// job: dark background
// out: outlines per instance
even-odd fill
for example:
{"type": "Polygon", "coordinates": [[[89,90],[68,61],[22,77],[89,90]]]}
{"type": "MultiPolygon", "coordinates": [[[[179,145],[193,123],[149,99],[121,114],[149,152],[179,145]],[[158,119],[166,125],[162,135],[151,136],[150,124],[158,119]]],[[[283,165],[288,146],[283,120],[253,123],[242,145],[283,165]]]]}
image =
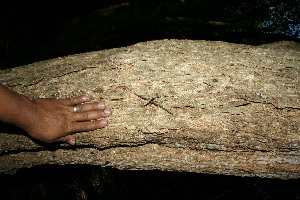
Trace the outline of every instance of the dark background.
{"type": "MultiPolygon", "coordinates": [[[[294,0],[287,1],[281,0],[226,0],[150,0],[146,1],[138,0],[127,1],[123,0],[84,1],[58,0],[47,1],[27,0],[2,1],[0,8],[0,69],[5,69],[51,58],[84,52],[131,45],[138,42],[164,38],[175,39],[215,40],[256,45],[283,40],[299,41],[300,0],[294,0]]],[[[109,168],[105,168],[82,165],[72,166],[43,166],[20,170],[15,176],[0,174],[0,199],[170,199],[300,199],[300,180],[285,180],[239,177],[178,172],[144,171],[125,171],[109,168]]]]}
{"type": "Polygon", "coordinates": [[[29,169],[22,169],[15,176],[3,175],[0,176],[0,189],[1,199],[6,200],[20,199],[21,200],[69,200],[77,199],[116,200],[157,200],[166,200],[170,199],[175,200],[218,200],[222,199],[237,200],[296,200],[300,198],[299,184],[300,180],[286,180],[255,178],[237,177],[231,176],[202,174],[183,172],[164,172],[155,170],[151,171],[126,171],[109,168],[103,168],[95,166],[81,165],[57,166],[40,166],[29,169]]]}
{"type": "Polygon", "coordinates": [[[282,40],[300,41],[300,0],[230,0],[135,0],[88,0],[84,1],[60,0],[43,1],[37,0],[11,0],[2,2],[0,8],[0,69],[9,68],[51,58],[78,53],[130,45],[138,42],[166,38],[204,40],[218,40],[255,45],[282,40]]]}

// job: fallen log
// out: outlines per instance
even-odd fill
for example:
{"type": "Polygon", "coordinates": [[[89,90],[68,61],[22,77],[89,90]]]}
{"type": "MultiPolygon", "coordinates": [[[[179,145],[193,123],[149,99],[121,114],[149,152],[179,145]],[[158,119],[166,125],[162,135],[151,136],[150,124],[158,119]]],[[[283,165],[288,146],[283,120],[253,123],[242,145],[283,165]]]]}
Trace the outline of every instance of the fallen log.
{"type": "Polygon", "coordinates": [[[39,62],[7,70],[0,71],[0,82],[13,90],[32,98],[65,98],[84,94],[91,97],[92,101],[104,101],[113,113],[106,128],[98,130],[76,134],[77,142],[76,148],[62,144],[48,145],[39,144],[29,138],[20,130],[1,124],[0,135],[0,172],[12,174],[21,168],[27,168],[38,165],[51,164],[65,165],[70,164],[84,164],[106,166],[127,170],[131,169],[181,171],[215,174],[224,174],[240,176],[291,179],[300,178],[300,87],[299,83],[300,63],[300,44],[291,42],[281,42],[259,46],[251,46],[214,41],[170,40],[161,40],[140,43],[127,47],[77,54],[39,62]]]}

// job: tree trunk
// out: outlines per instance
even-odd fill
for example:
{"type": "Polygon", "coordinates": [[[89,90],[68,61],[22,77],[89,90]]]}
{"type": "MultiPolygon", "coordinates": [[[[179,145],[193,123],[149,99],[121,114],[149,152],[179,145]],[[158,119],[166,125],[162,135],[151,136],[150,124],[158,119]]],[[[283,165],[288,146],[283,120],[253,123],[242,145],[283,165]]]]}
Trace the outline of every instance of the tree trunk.
{"type": "Polygon", "coordinates": [[[299,44],[290,42],[282,42],[255,47],[239,44],[231,44],[223,42],[180,40],[162,40],[141,43],[128,47],[78,54],[35,63],[17,68],[0,71],[0,82],[13,90],[33,98],[65,98],[84,94],[89,96],[95,101],[104,101],[113,113],[106,128],[98,130],[76,134],[77,144],[75,148],[63,144],[47,146],[36,143],[25,136],[17,129],[1,125],[0,143],[1,147],[0,173],[15,173],[17,169],[46,164],[82,164],[110,166],[120,169],[134,169],[179,171],[288,179],[300,178],[300,92],[299,77],[300,63],[299,44]]]}

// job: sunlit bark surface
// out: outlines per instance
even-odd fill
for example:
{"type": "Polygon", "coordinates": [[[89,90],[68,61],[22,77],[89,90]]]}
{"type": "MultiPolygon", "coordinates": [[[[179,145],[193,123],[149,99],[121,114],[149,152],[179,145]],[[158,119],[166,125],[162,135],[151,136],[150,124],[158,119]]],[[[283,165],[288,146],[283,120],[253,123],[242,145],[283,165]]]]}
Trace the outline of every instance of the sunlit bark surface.
{"type": "Polygon", "coordinates": [[[114,114],[109,118],[109,126],[100,130],[76,134],[77,144],[76,148],[63,145],[45,146],[34,142],[22,134],[20,130],[0,125],[0,173],[15,173],[18,169],[47,164],[85,164],[115,167],[121,169],[131,169],[183,171],[202,173],[221,174],[288,179],[300,177],[300,86],[299,82],[300,64],[300,45],[292,42],[282,42],[258,46],[251,46],[221,42],[182,40],[160,40],[140,43],[128,47],[78,54],[35,63],[13,69],[0,71],[1,83],[18,92],[33,98],[63,98],[86,94],[94,101],[104,101],[114,114]]]}

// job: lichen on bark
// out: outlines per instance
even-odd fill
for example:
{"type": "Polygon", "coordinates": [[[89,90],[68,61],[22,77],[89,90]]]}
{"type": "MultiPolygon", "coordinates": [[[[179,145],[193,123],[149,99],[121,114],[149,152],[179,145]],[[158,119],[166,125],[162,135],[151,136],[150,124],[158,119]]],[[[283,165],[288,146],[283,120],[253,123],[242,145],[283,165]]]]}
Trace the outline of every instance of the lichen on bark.
{"type": "Polygon", "coordinates": [[[0,172],[12,173],[19,168],[45,164],[86,164],[116,167],[122,169],[131,169],[188,171],[200,173],[226,174],[242,176],[253,176],[288,179],[300,177],[300,134],[300,87],[299,83],[300,63],[299,44],[291,42],[281,42],[259,46],[251,46],[214,41],[170,40],[160,40],[140,43],[127,47],[78,54],[35,63],[26,66],[0,71],[0,82],[18,92],[33,98],[64,98],[84,94],[90,96],[93,101],[104,101],[114,113],[109,119],[109,126],[103,129],[76,134],[78,142],[76,149],[61,145],[49,148],[35,143],[26,137],[11,131],[0,134],[1,154],[0,172]]]}

